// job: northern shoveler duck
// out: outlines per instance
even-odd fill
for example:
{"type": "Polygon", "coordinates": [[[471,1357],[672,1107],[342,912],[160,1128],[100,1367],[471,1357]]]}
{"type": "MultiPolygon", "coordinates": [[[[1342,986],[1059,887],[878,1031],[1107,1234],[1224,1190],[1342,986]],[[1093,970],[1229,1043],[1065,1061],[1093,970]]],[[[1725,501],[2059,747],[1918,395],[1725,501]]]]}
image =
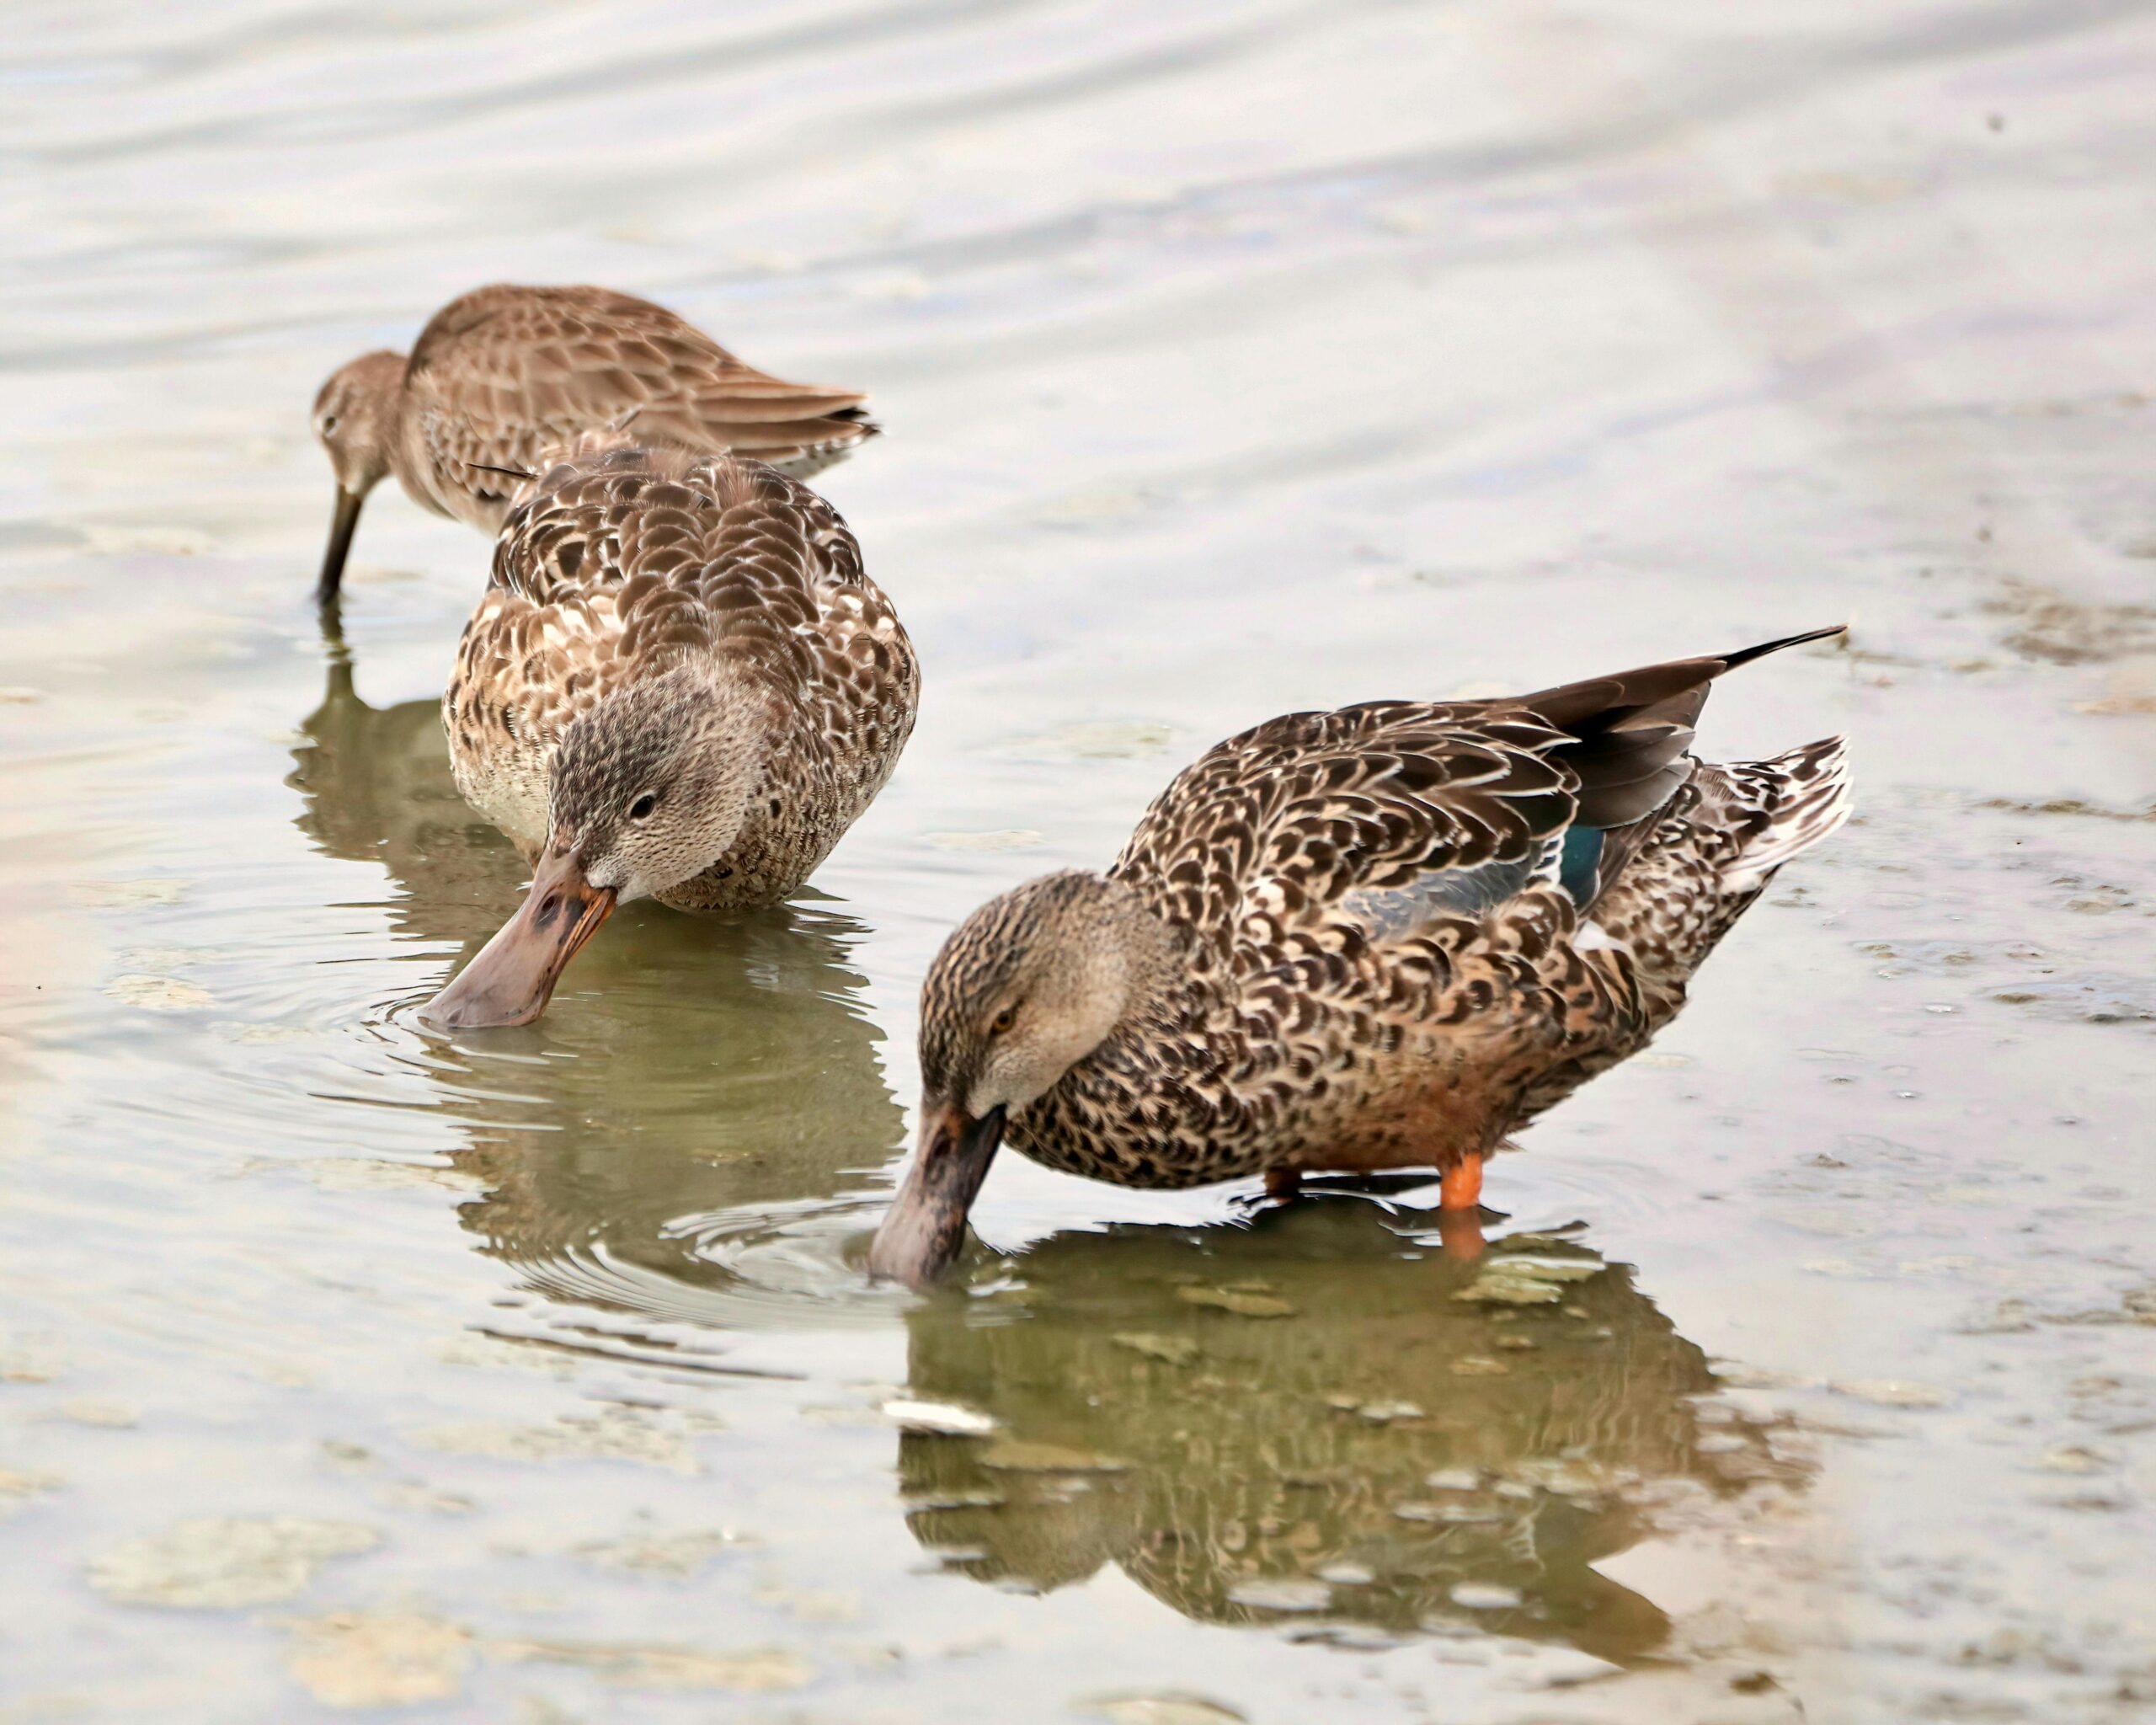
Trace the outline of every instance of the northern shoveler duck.
{"type": "Polygon", "coordinates": [[[1513,698],[1443,703],[1390,702],[1280,717],[1219,745],[1182,773],[1155,801],[1109,871],[1046,875],[989,902],[959,926],[936,958],[923,987],[919,1055],[923,1089],[915,1158],[869,1252],[871,1274],[919,1284],[946,1267],[1000,1141],[1055,1168],[1133,1187],[1179,1188],[1264,1173],[1278,1191],[1309,1172],[1434,1166],[1446,1210],[1476,1210],[1484,1160],[1520,1124],[1644,1044],[1683,1005],[1689,977],[1780,865],[1838,827],[1848,810],[1844,740],[1812,743],[1769,761],[1719,766],[1689,755],[1694,725],[1713,679],[1768,652],[1840,633],[1829,628],[1724,655],[1661,664],[1513,698]]]}
{"type": "Polygon", "coordinates": [[[334,600],[365,496],[392,472],[408,494],[424,507],[497,534],[516,496],[516,473],[541,466],[543,455],[584,434],[634,428],[638,443],[750,456],[805,476],[876,433],[859,392],[785,381],[752,368],[670,311],[643,299],[600,287],[493,285],[456,298],[430,318],[408,357],[389,350],[365,354],[334,372],[318,393],[312,424],[334,467],[339,494],[317,595],[323,603],[334,600]]]}
{"type": "Polygon", "coordinates": [[[504,527],[487,590],[466,628],[441,708],[458,788],[536,863],[533,884],[520,911],[424,1012],[449,1028],[527,1023],[543,1009],[563,967],[617,904],[648,895],[675,908],[710,911],[776,903],[804,881],[887,782],[914,724],[920,676],[912,647],[890,603],[866,574],[855,537],[827,502],[772,467],[728,456],[641,449],[595,436],[536,478],[504,527]]]}

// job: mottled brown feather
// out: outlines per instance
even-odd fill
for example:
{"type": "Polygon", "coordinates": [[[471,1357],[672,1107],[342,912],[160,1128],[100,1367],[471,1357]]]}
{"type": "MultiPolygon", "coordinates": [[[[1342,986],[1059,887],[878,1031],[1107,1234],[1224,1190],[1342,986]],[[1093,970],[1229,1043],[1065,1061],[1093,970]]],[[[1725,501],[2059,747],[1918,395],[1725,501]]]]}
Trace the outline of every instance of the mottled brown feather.
{"type": "Polygon", "coordinates": [[[1682,1006],[1689,976],[1783,861],[1838,826],[1847,809],[1843,743],[1835,738],[1756,764],[1715,766],[1686,752],[1710,682],[1759,650],[1658,665],[1519,697],[1476,702],[1379,702],[1277,718],[1215,747],[1177,777],[1149,809],[1107,877],[1053,876],[984,909],[945,948],[924,991],[923,1073],[946,1094],[965,1095],[966,1024],[995,999],[1011,953],[1054,921],[1055,903],[1127,887],[1171,937],[1174,974],[1043,1097],[1010,1113],[1009,1141],[1047,1165],[1130,1185],[1183,1186],[1276,1170],[1446,1166],[1494,1150],[1508,1131],[1646,1042],[1682,1006]],[[1578,899],[1562,879],[1566,834],[1619,823],[1578,899]]]}
{"type": "Polygon", "coordinates": [[[579,435],[629,430],[643,446],[673,446],[702,453],[735,452],[805,473],[876,434],[858,392],[781,379],[750,366],[670,310],[636,296],[596,286],[484,286],[448,303],[426,324],[407,362],[386,448],[391,467],[408,494],[427,508],[496,532],[516,496],[517,485],[484,467],[532,470],[579,435]]]}
{"type": "Polygon", "coordinates": [[[772,901],[798,887],[887,781],[913,725],[920,679],[912,647],[889,602],[865,572],[857,541],[830,505],[794,479],[755,461],[638,448],[620,439],[591,438],[540,475],[504,526],[487,589],[465,630],[442,711],[457,783],[469,801],[529,850],[548,833],[551,766],[567,728],[618,691],[693,659],[713,667],[730,691],[746,692],[768,716],[768,776],[739,837],[718,866],[659,897],[681,908],[712,909],[772,901]]]}

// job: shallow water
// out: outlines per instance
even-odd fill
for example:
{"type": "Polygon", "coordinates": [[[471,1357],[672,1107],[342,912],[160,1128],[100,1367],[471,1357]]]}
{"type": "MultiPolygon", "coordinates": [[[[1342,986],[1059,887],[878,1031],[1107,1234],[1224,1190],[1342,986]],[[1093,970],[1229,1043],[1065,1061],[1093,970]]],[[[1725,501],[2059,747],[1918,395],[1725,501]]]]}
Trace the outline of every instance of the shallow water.
{"type": "Polygon", "coordinates": [[[0,584],[0,1719],[305,1720],[392,1705],[414,1719],[1346,1721],[2129,1719],[2156,1701],[2152,1063],[2156,671],[2152,21],[2131,5],[1599,5],[1561,12],[1462,4],[302,8],[24,8],[2,58],[0,584]],[[1267,1206],[1249,1190],[1129,1194],[1000,1162],[958,1289],[923,1301],[866,1287],[855,1266],[903,1151],[918,975],[956,916],[1027,873],[1107,860],[1154,788],[1212,740],[1292,705],[1518,687],[1849,617],[1850,647],[1786,655],[1717,692],[1702,744],[1726,758],[1854,732],[1862,812],[1747,917],[1655,1051],[1587,1088],[1492,1167],[1491,1250],[1448,1257],[1417,1181],[1267,1206]],[[321,376],[478,280],[597,279],[663,297],[774,370],[870,387],[889,435],[824,479],[921,648],[927,702],[897,780],[794,906],[728,924],[623,911],[536,1027],[440,1041],[411,1012],[515,903],[515,855],[453,793],[434,705],[486,547],[385,490],[366,511],[340,630],[307,602],[330,493],[304,414],[321,376]]]}

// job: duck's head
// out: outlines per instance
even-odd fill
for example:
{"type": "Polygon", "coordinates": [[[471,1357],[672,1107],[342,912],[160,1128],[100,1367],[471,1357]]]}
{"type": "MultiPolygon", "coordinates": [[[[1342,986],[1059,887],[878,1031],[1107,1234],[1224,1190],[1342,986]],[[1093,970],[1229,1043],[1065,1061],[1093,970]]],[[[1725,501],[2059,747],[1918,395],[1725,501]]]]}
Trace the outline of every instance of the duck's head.
{"type": "Polygon", "coordinates": [[[406,376],[406,356],[384,350],[362,355],[334,371],[318,393],[312,414],[312,429],[330,459],[338,488],[334,515],[317,595],[326,601],[336,595],[362,504],[368,493],[389,472],[389,448],[396,427],[398,400],[406,376]]]}
{"type": "Polygon", "coordinates": [[[702,664],[678,665],[617,692],[569,724],[551,764],[549,833],[524,905],[464,970],[424,1009],[425,1017],[451,1029],[528,1023],[543,1011],[565,966],[620,903],[669,891],[720,863],[739,837],[763,780],[771,715],[764,699],[702,664]]]}
{"type": "Polygon", "coordinates": [[[922,1091],[915,1156],[869,1252],[870,1274],[918,1285],[934,1279],[958,1253],[968,1213],[1000,1144],[1008,1117],[1043,1095],[1097,1048],[1161,986],[1170,971],[1171,933],[1128,884],[1074,870],[1042,877],[1001,896],[974,912],[946,941],[923,984],[920,1043],[922,1091]]]}

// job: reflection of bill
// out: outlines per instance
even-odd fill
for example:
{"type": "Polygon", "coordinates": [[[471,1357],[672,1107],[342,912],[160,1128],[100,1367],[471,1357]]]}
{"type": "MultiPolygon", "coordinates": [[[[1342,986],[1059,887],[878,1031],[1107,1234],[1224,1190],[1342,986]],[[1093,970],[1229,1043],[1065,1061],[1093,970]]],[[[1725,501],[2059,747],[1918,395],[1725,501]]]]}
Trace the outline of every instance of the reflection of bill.
{"type": "MultiPolygon", "coordinates": [[[[488,1252],[522,1265],[533,1288],[551,1295],[657,1316],[722,1318],[706,1296],[734,1283],[725,1262],[751,1236],[889,1160],[904,1123],[876,1060],[880,1034],[862,1014],[863,980],[847,961],[860,925],[809,903],[709,920],[632,905],[579,965],[589,990],[532,1028],[490,1032],[427,1048],[421,1070],[463,1142],[451,1160],[488,1188],[461,1214],[488,1252]]],[[[430,963],[413,967],[415,995],[478,948],[516,901],[526,873],[510,842],[467,806],[453,785],[435,699],[371,708],[355,694],[349,656],[333,638],[326,697],[305,720],[290,782],[304,798],[296,824],[330,855],[381,864],[396,887],[382,903],[395,936],[430,948],[430,963]]]]}
{"type": "Polygon", "coordinates": [[[1055,1237],[1004,1265],[1022,1286],[988,1299],[931,1300],[910,1316],[911,1395],[984,1411],[1000,1423],[986,1439],[910,1433],[901,1438],[901,1470],[910,1530],[951,1567],[983,1580],[1065,1585],[1111,1560],[1177,1610],[1205,1621],[1297,1621],[1405,1632],[1465,1623],[1626,1660],[1653,1649],[1668,1629],[1659,1610],[1589,1567],[1649,1535],[1658,1503],[1795,1485],[1802,1471],[1774,1454],[1774,1432],[1703,1396],[1715,1386],[1705,1359],[1635,1287],[1629,1270],[1566,1243],[1502,1242],[1474,1263],[1396,1236],[1371,1204],[1320,1200],[1263,1213],[1249,1232],[1150,1227],[1055,1237]]]}

